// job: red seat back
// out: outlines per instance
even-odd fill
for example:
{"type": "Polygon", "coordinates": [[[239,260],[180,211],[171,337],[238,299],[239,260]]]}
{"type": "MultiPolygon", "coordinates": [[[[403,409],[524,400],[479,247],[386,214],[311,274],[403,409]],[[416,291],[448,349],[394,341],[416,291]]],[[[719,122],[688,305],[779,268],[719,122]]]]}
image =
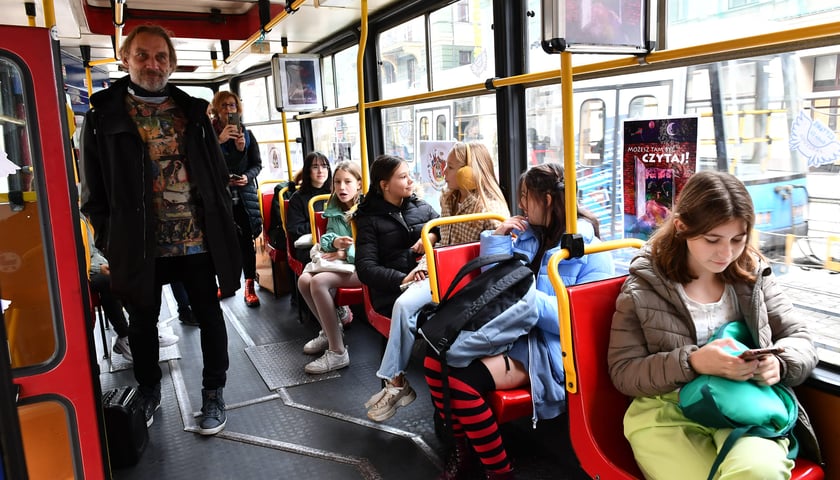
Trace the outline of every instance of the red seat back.
{"type": "Polygon", "coordinates": [[[261,210],[263,226],[263,234],[267,242],[268,240],[268,232],[271,226],[271,208],[274,196],[274,184],[270,184],[266,186],[271,188],[262,187],[265,188],[259,192],[260,194],[262,208],[261,210]]]}
{"type": "Polygon", "coordinates": [[[315,212],[314,215],[315,226],[316,238],[312,240],[318,240],[326,232],[327,228],[327,218],[323,216],[323,212],[315,212]]]}
{"type": "MultiPolygon", "coordinates": [[[[442,297],[463,265],[474,258],[478,257],[480,253],[480,246],[479,242],[439,247],[434,249],[434,258],[439,293],[442,297]]],[[[465,285],[479,274],[481,270],[475,270],[466,276],[453,291],[453,293],[465,285]]]]}
{"type": "Polygon", "coordinates": [[[615,310],[615,302],[626,276],[568,287],[571,315],[573,352],[578,382],[576,394],[568,393],[567,397],[572,445],[583,469],[592,477],[609,478],[642,478],[629,445],[622,432],[623,416],[629,402],[628,398],[615,389],[608,375],[607,354],[612,317],[615,310]]]}
{"type": "MultiPolygon", "coordinates": [[[[287,258],[289,266],[295,274],[295,275],[300,276],[302,273],[304,265],[294,257],[294,247],[288,234],[286,230],[287,258]]],[[[283,217],[288,218],[289,199],[283,199],[283,203],[284,213],[283,217]]],[[[283,225],[284,229],[287,226],[283,225]]]]}

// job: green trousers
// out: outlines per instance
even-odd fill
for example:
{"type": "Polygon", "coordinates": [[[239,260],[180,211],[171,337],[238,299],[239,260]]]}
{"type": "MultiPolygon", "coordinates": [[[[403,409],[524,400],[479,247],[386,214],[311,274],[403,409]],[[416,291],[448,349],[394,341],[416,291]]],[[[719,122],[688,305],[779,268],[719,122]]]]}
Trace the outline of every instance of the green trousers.
{"type": "MultiPolygon", "coordinates": [[[[648,480],[706,480],[718,451],[732,430],[727,428],[716,429],[703,426],[685,417],[678,405],[678,391],[664,395],[652,397],[637,397],[633,401],[624,416],[624,433],[631,445],[637,463],[648,480]]],[[[794,462],[787,458],[789,441],[785,439],[775,440],[756,437],[742,437],[735,444],[722,463],[715,477],[719,480],[785,480],[790,478],[794,462]]]]}

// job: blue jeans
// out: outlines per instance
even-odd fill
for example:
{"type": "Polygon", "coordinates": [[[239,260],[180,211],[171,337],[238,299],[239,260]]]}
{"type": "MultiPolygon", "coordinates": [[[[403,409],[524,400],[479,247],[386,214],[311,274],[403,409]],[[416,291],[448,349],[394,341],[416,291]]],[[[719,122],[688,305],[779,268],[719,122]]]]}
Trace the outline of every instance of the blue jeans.
{"type": "Polygon", "coordinates": [[[396,301],[392,310],[389,336],[380,367],[376,374],[380,379],[391,380],[399,374],[404,372],[410,359],[414,342],[419,310],[432,300],[429,279],[414,283],[401,294],[396,301]]]}

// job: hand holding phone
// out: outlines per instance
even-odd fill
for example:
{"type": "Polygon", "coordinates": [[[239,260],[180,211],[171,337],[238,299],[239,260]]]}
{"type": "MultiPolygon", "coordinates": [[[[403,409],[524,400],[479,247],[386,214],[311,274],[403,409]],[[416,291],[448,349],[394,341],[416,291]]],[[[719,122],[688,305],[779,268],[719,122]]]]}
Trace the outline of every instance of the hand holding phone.
{"type": "Polygon", "coordinates": [[[767,347],[769,348],[749,349],[741,353],[739,357],[746,361],[751,361],[755,359],[759,359],[765,356],[769,355],[773,355],[781,353],[785,351],[784,347],[767,347]]]}
{"type": "Polygon", "coordinates": [[[232,125],[236,127],[238,131],[241,131],[241,119],[239,113],[231,112],[229,113],[228,114],[227,120],[228,125],[232,125]]]}

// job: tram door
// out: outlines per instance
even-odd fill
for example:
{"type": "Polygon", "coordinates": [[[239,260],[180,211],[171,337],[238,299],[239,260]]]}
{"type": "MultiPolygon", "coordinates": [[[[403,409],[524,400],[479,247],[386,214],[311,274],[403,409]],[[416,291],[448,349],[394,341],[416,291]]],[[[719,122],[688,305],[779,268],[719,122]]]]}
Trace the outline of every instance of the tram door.
{"type": "Polygon", "coordinates": [[[0,26],[0,137],[0,301],[3,305],[0,350],[0,446],[5,454],[1,478],[27,479],[99,479],[107,477],[100,410],[101,403],[92,342],[85,260],[81,243],[80,225],[67,122],[67,107],[58,73],[58,46],[46,28],[0,26]]]}

